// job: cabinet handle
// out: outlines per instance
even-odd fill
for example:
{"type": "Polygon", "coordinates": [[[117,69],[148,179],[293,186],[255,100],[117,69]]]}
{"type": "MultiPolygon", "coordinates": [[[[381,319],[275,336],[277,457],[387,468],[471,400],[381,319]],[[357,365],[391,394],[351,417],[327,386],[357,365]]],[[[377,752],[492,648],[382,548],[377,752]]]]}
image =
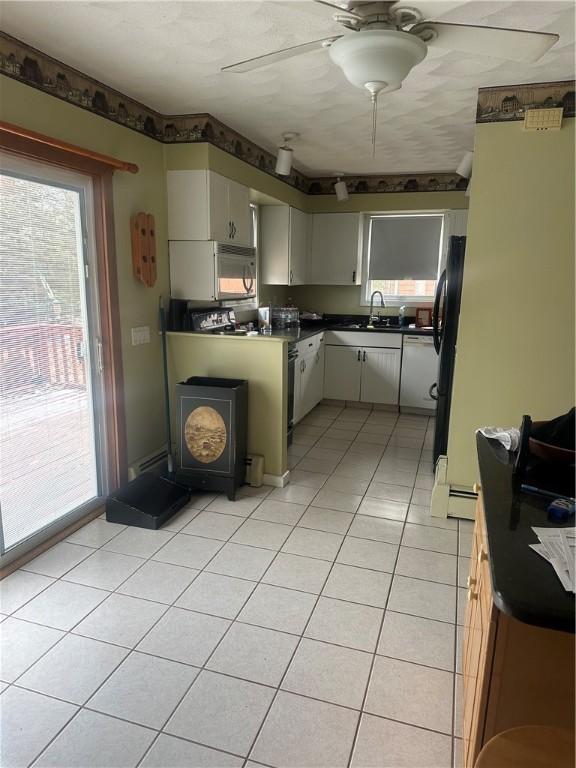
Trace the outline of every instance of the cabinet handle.
{"type": "Polygon", "coordinates": [[[466,587],[469,588],[475,585],[477,580],[469,576],[468,575],[466,583],[466,587]]]}
{"type": "Polygon", "coordinates": [[[479,564],[488,559],[487,553],[483,550],[481,549],[479,552],[477,557],[477,561],[479,564]]]}
{"type": "Polygon", "coordinates": [[[365,350],[363,353],[363,362],[365,362],[367,358],[367,354],[365,350]]]}
{"type": "Polygon", "coordinates": [[[234,239],[237,232],[236,226],[234,222],[232,222],[232,238],[234,239]]]}
{"type": "Polygon", "coordinates": [[[293,271],[291,268],[289,276],[289,281],[291,285],[293,281],[293,271]]]}
{"type": "Polygon", "coordinates": [[[469,601],[474,600],[478,598],[478,594],[472,591],[474,590],[470,589],[469,589],[467,593],[467,600],[469,601]]]}
{"type": "Polygon", "coordinates": [[[352,274],[352,283],[355,283],[356,281],[356,270],[354,270],[352,274]]]}
{"type": "Polygon", "coordinates": [[[360,363],[361,357],[361,350],[358,350],[357,357],[357,359],[360,363]]]}
{"type": "Polygon", "coordinates": [[[228,223],[229,227],[229,231],[228,235],[229,239],[232,239],[232,223],[230,220],[228,223]]]}

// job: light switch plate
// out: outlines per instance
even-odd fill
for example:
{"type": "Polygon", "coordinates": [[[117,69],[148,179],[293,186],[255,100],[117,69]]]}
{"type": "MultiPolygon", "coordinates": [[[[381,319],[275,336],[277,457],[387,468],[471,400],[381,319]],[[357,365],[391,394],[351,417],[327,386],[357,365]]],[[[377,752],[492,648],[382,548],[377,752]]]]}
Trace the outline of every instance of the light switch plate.
{"type": "Polygon", "coordinates": [[[142,326],[140,327],[135,327],[131,329],[132,344],[133,346],[150,343],[150,326],[142,326]]]}

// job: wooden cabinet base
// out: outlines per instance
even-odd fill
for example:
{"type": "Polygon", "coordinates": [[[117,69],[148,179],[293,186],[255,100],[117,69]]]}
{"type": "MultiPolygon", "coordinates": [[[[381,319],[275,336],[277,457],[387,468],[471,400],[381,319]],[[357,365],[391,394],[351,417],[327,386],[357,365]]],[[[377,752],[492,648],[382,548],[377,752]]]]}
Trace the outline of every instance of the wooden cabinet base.
{"type": "Polygon", "coordinates": [[[485,745],[480,754],[474,768],[552,768],[574,768],[574,732],[564,729],[552,727],[526,726],[505,731],[492,739],[485,745]]]}
{"type": "Polygon", "coordinates": [[[575,646],[573,634],[528,625],[500,612],[493,603],[481,494],[478,503],[469,581],[469,588],[463,647],[464,712],[464,752],[465,768],[473,768],[482,747],[495,736],[509,729],[521,726],[545,726],[572,729],[574,722],[574,658],[575,646]]]}

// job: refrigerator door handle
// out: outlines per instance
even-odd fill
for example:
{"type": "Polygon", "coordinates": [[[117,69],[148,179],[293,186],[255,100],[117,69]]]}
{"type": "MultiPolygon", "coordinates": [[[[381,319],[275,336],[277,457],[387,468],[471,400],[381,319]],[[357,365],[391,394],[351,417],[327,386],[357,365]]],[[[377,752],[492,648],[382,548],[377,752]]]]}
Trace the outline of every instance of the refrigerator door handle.
{"type": "Polygon", "coordinates": [[[432,317],[433,340],[435,349],[439,355],[442,335],[442,329],[440,326],[440,304],[446,288],[446,270],[444,270],[440,276],[437,287],[434,302],[432,317]]]}
{"type": "Polygon", "coordinates": [[[437,383],[433,383],[429,389],[429,395],[433,400],[437,401],[439,398],[437,383]],[[436,390],[436,393],[433,391],[436,390]]]}

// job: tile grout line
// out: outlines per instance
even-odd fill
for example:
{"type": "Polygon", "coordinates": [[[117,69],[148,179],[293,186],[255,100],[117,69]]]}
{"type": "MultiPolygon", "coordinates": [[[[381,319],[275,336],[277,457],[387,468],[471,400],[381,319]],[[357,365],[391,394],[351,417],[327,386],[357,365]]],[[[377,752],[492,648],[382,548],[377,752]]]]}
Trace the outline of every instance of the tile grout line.
{"type": "MultiPolygon", "coordinates": [[[[351,768],[356,748],[361,725],[365,712],[365,708],[372,679],[380,642],[385,619],[394,582],[394,576],[393,574],[386,599],[375,648],[362,702],[359,716],[352,742],[347,763],[348,768],[351,768]]],[[[397,567],[401,544],[404,534],[406,523],[405,518],[403,525],[399,546],[394,565],[394,574],[397,567]]],[[[414,489],[413,485],[411,496],[412,500],[414,489]]],[[[420,455],[423,453],[421,449],[420,455]]]]}
{"type": "MultiPolygon", "coordinates": [[[[347,537],[370,541],[375,541],[379,543],[385,543],[397,547],[395,562],[395,566],[393,570],[390,587],[386,601],[386,606],[387,606],[390,594],[393,578],[395,574],[395,570],[398,557],[402,543],[403,532],[408,521],[407,518],[411,502],[410,500],[407,506],[406,514],[403,521],[394,521],[402,523],[402,533],[399,541],[396,545],[389,542],[379,542],[378,540],[368,539],[364,539],[361,537],[350,536],[349,531],[351,526],[358,515],[359,504],[355,512],[352,514],[345,532],[335,534],[343,536],[336,553],[332,559],[328,561],[326,561],[322,558],[311,558],[327,562],[330,562],[330,568],[324,580],[322,589],[320,591],[316,596],[316,600],[307,620],[303,630],[298,636],[299,639],[294,651],[281,679],[270,705],[269,712],[271,707],[276,699],[279,690],[292,662],[293,658],[301,644],[305,632],[314,611],[318,603],[327,582],[336,564],[347,565],[344,563],[337,563],[337,558],[344,543],[347,539],[347,537]]],[[[282,552],[282,547],[291,534],[298,528],[305,530],[317,530],[321,532],[331,534],[337,532],[327,531],[322,531],[322,529],[308,528],[305,526],[300,526],[299,523],[302,518],[310,508],[314,506],[313,502],[331,477],[333,477],[336,469],[340,464],[349,454],[347,449],[344,453],[334,469],[329,473],[327,478],[319,488],[313,488],[316,492],[311,502],[305,506],[304,510],[296,522],[292,525],[288,525],[274,521],[265,521],[274,524],[282,524],[291,529],[291,533],[286,538],[283,544],[278,549],[270,549],[266,547],[261,547],[256,545],[244,544],[240,544],[237,542],[231,542],[243,546],[253,546],[257,549],[263,549],[267,551],[274,551],[275,555],[269,565],[256,582],[242,577],[230,576],[227,574],[221,574],[229,578],[235,578],[255,584],[252,594],[259,584],[267,584],[263,580],[266,574],[276,560],[279,554],[289,554],[298,557],[311,557],[308,555],[301,555],[298,553],[290,553],[282,552]]],[[[210,563],[218,554],[225,545],[225,544],[230,542],[233,537],[244,525],[250,519],[258,520],[258,518],[253,518],[254,514],[263,502],[273,493],[273,488],[264,495],[256,505],[256,507],[245,517],[238,516],[243,521],[237,530],[231,534],[228,538],[224,540],[221,547],[214,554],[206,564],[200,569],[191,568],[191,570],[198,570],[198,571],[192,580],[175,598],[171,603],[167,604],[154,601],[149,601],[163,606],[165,609],[157,620],[148,630],[138,642],[139,645],[144,639],[153,629],[157,624],[166,614],[171,608],[176,607],[175,604],[186,590],[191,586],[200,574],[204,572],[209,573],[213,573],[210,571],[206,571],[206,569],[210,563]]],[[[92,587],[106,592],[108,597],[112,594],[122,594],[118,590],[149,561],[156,562],[164,562],[162,561],[151,561],[155,554],[178,534],[183,532],[183,528],[187,527],[195,519],[203,512],[206,511],[215,512],[219,514],[227,514],[226,512],[222,513],[216,510],[208,510],[207,508],[212,503],[214,499],[208,500],[204,506],[197,509],[196,513],[192,519],[183,525],[183,527],[175,531],[170,531],[173,535],[168,538],[162,545],[161,547],[146,558],[142,558],[137,555],[127,555],[125,556],[140,557],[143,561],[142,563],[134,572],[128,576],[113,590],[107,590],[100,587],[92,587]]],[[[231,620],[230,624],[226,631],[213,649],[210,655],[207,659],[204,665],[200,668],[191,664],[187,665],[200,670],[197,675],[174,708],[162,726],[163,729],[174,714],[200,674],[200,673],[205,667],[228,632],[236,621],[238,621],[238,616],[246,603],[251,597],[247,597],[243,604],[238,611],[235,618],[231,620]]],[[[392,431],[389,435],[385,446],[384,447],[374,444],[378,454],[378,460],[370,477],[371,478],[366,480],[368,488],[374,477],[380,468],[380,463],[382,460],[387,448],[390,444],[390,440],[394,433],[399,417],[396,416],[395,421],[395,425],[392,431]]],[[[99,604],[75,624],[70,630],[66,631],[63,637],[59,640],[38,659],[29,666],[34,666],[43,656],[51,650],[63,640],[66,634],[72,634],[72,630],[76,628],[80,623],[103,603],[99,603],[99,604]]],[[[133,652],[137,652],[137,647],[129,648],[126,656],[114,669],[110,674],[91,695],[90,698],[94,696],[100,688],[118,668],[133,652]]],[[[110,539],[102,544],[97,548],[93,548],[88,545],[80,544],[76,546],[85,546],[93,550],[81,562],[90,557],[90,554],[94,554],[94,552],[104,548],[107,544],[121,534],[124,531],[119,531],[110,539]]],[[[307,455],[322,438],[331,427],[326,427],[317,438],[315,442],[309,447],[307,452],[300,459],[307,455]]],[[[425,447],[425,440],[423,440],[417,463],[418,465],[422,463],[422,455],[424,450],[428,450],[425,447]]],[[[267,714],[261,724],[260,728],[248,754],[251,752],[262,728],[268,717],[268,712],[267,714]]],[[[313,593],[309,593],[304,590],[295,590],[289,587],[284,587],[280,585],[270,585],[276,588],[286,589],[294,591],[301,592],[308,594],[315,594],[313,593]]],[[[63,575],[56,580],[68,581],[63,577],[81,563],[76,563],[72,568],[62,574],[63,575]]],[[[384,607],[378,637],[380,637],[386,609],[384,607]]],[[[355,567],[376,572],[383,572],[376,569],[365,568],[364,566],[357,566],[351,565],[351,567],[355,567]]],[[[39,595],[34,595],[30,600],[25,602],[14,611],[12,615],[29,602],[39,595]]],[[[373,656],[371,669],[372,669],[377,653],[378,643],[377,642],[375,651],[371,655],[373,656]]],[[[343,600],[336,598],[331,598],[343,602],[347,602],[360,605],[368,605],[365,603],[354,603],[353,601],[343,600]]],[[[314,697],[303,694],[295,694],[318,701],[324,701],[321,699],[317,699],[314,697]]],[[[374,411],[367,410],[367,415],[362,423],[363,425],[367,422],[369,415],[374,411]]],[[[411,499],[416,488],[416,476],[411,491],[411,499]]],[[[365,701],[371,675],[370,672],[367,683],[364,698],[365,701]]],[[[15,682],[27,671],[31,667],[27,667],[27,669],[19,675],[15,682]]],[[[363,493],[359,494],[363,499],[366,498],[367,490],[363,493]]],[[[346,648],[347,646],[339,646],[339,644],[328,642],[328,644],[346,648]]],[[[210,537],[199,536],[198,538],[204,538],[216,541],[222,541],[220,540],[210,539],[210,537]]],[[[186,535],[198,536],[193,531],[185,534],[186,535]]],[[[180,564],[169,563],[169,565],[174,565],[178,567],[189,567],[178,565],[180,564]]],[[[360,460],[363,454],[353,454],[354,456],[358,456],[358,460],[360,460]]],[[[344,706],[345,709],[351,709],[351,711],[358,711],[353,708],[344,706]]],[[[147,751],[148,752],[152,747],[156,740],[154,740],[147,751]]],[[[343,706],[333,703],[335,702],[325,702],[337,706],[343,706]]],[[[210,747],[224,753],[226,750],[219,750],[218,748],[210,747]]],[[[416,471],[416,475],[422,470],[418,467],[416,471]]],[[[255,684],[264,685],[253,681],[247,681],[255,684]]],[[[82,706],[90,711],[98,711],[89,709],[91,708],[82,706]]],[[[317,509],[331,509],[329,508],[317,507],[317,509]]],[[[378,518],[374,516],[375,519],[389,519],[387,518],[378,518]]],[[[239,623],[248,624],[248,622],[243,622],[239,621],[239,623]]],[[[124,553],[120,552],[116,554],[125,555],[124,553]]],[[[46,589],[52,584],[49,584],[44,588],[46,589]]],[[[142,651],[138,651],[145,654],[148,652],[142,651]]],[[[359,715],[358,725],[359,724],[361,715],[359,715]]],[[[272,630],[275,631],[282,632],[282,630],[272,630]]],[[[165,657],[159,656],[157,657],[163,659],[165,657]]],[[[234,675],[226,675],[231,677],[235,677],[234,675]]],[[[189,739],[183,739],[186,741],[192,741],[189,739]]],[[[75,542],[69,542],[67,543],[75,544],[75,542]]],[[[114,550],[103,550],[112,552],[114,550]]],[[[183,610],[193,610],[184,608],[183,610]]],[[[265,629],[270,629],[270,627],[265,627],[265,629]]],[[[186,662],[176,662],[186,664],[186,662]]],[[[433,729],[428,729],[424,728],[424,730],[431,730],[433,729]]],[[[444,555],[449,553],[440,553],[444,555]]],[[[251,625],[255,627],[260,625],[251,625]]],[[[99,640],[99,642],[108,642],[99,640]]],[[[146,654],[152,656],[155,654],[146,654]]],[[[128,720],[125,722],[134,722],[128,720]]],[[[428,490],[426,489],[417,489],[420,490],[428,490]]],[[[429,581],[428,579],[424,579],[422,580],[429,581]]],[[[91,586],[89,585],[80,585],[83,586],[91,586]]],[[[121,646],[119,647],[126,648],[125,646],[121,646]]],[[[225,673],[216,673],[219,674],[227,674],[225,673]]],[[[243,678],[234,678],[237,679],[245,679],[243,678]]],[[[50,583],[54,584],[54,580],[50,583]]],[[[442,582],[434,582],[438,584],[442,582]]],[[[108,598],[104,598],[103,602],[108,598]]],[[[147,598],[139,598],[145,600],[147,598]]],[[[47,625],[39,625],[43,627],[47,625]]],[[[115,715],[107,715],[111,717],[115,715]]],[[[282,502],[285,503],[292,503],[290,502],[282,502]]],[[[77,583],[75,582],[67,582],[70,583],[77,583]]],[[[202,614],[205,615],[212,615],[210,614],[202,614]]],[[[422,727],[420,726],[412,726],[415,727],[422,727]]],[[[382,610],[380,606],[377,607],[382,610]]],[[[198,613],[203,613],[201,612],[195,611],[198,613]]],[[[144,759],[145,755],[141,758],[144,759]]],[[[338,419],[334,419],[335,422],[338,419]]],[[[389,483],[393,485],[395,483],[389,483]]],[[[45,590],[42,590],[39,594],[45,590]]],[[[19,619],[23,621],[27,620],[19,619]]],[[[20,687],[17,684],[16,687],[20,687]]],[[[116,644],[110,643],[112,645],[116,644]]],[[[75,713],[74,718],[77,713],[75,713]]]]}
{"type": "MultiPolygon", "coordinates": [[[[110,678],[130,656],[132,653],[136,652],[136,647],[149,633],[159,622],[166,614],[183,593],[188,587],[186,587],[175,599],[170,605],[166,605],[165,609],[154,623],[143,636],[139,640],[134,647],[131,647],[126,655],[114,668],[96,688],[90,695],[84,704],[80,705],[79,704],[79,708],[73,716],[66,725],[67,725],[74,719],[75,719],[82,710],[90,711],[94,711],[105,716],[112,716],[107,713],[100,712],[99,710],[95,710],[90,708],[86,706],[93,697],[97,694],[110,678]]],[[[72,628],[66,632],[66,636],[69,634],[73,634],[73,630],[83,621],[90,615],[108,598],[104,598],[104,600],[96,606],[87,614],[75,624],[74,624],[72,628]]],[[[146,562],[150,561],[153,555],[150,555],[141,565],[138,569],[131,574],[118,585],[115,590],[109,593],[109,596],[113,594],[117,594],[116,590],[118,589],[135,573],[140,570],[146,562]]],[[[49,747],[54,741],[61,732],[60,730],[54,737],[35,757],[33,762],[36,762],[49,747]]],[[[174,710],[173,709],[167,720],[162,727],[164,727],[181,702],[182,698],[186,695],[198,676],[197,674],[196,676],[184,694],[184,695],[179,701],[174,710]]],[[[127,719],[116,717],[116,719],[125,721],[132,724],[139,725],[142,727],[146,727],[151,728],[148,726],[144,726],[140,723],[136,723],[127,719]]],[[[193,583],[202,571],[199,571],[194,578],[191,583],[193,583]]],[[[64,638],[63,636],[52,648],[59,644],[64,638]]],[[[48,650],[41,658],[43,658],[51,649],[48,650]]],[[[166,543],[174,538],[173,535],[166,543]]],[[[157,740],[157,736],[155,740],[154,738],[152,744],[157,740]]],[[[217,552],[212,556],[215,557],[218,552],[217,552]]],[[[33,663],[36,664],[40,659],[33,663]]],[[[118,535],[123,532],[118,532],[117,536],[118,535]]],[[[199,510],[198,513],[199,514],[202,510],[199,510]]],[[[197,515],[193,516],[197,518],[197,515]]],[[[88,639],[94,639],[93,637],[88,639]]],[[[232,625],[232,621],[230,625],[232,625]]]]}
{"type": "MultiPolygon", "coordinates": [[[[282,685],[297,653],[299,649],[313,614],[319,602],[323,592],[329,579],[345,539],[344,535],[325,578],[321,589],[315,600],[311,610],[300,635],[297,643],[279,682],[272,700],[251,744],[244,763],[245,767],[256,745],[279,693],[282,685]]],[[[351,519],[347,531],[353,523],[351,519]]]]}

